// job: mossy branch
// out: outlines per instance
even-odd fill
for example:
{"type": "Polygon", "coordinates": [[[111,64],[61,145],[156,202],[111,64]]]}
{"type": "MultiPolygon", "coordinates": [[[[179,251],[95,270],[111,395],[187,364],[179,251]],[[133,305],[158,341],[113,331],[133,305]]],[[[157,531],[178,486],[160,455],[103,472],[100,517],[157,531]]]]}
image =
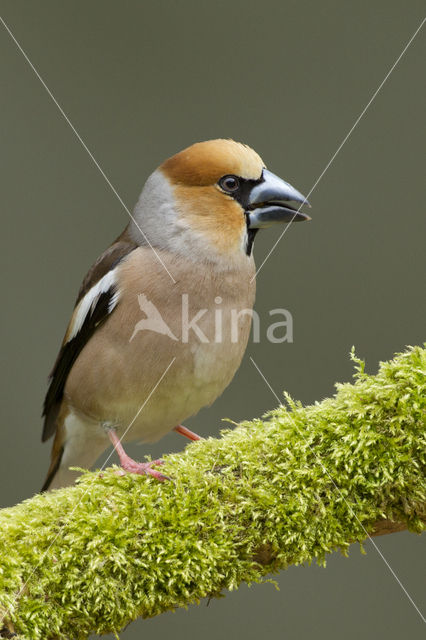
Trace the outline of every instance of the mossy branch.
{"type": "Polygon", "coordinates": [[[15,629],[20,639],[85,638],[91,633],[117,632],[134,618],[152,616],[237,587],[242,582],[261,582],[269,572],[313,560],[323,564],[326,554],[336,549],[346,552],[351,542],[365,540],[367,536],[406,528],[419,534],[424,528],[426,496],[425,463],[426,350],[416,346],[381,365],[377,376],[365,375],[362,362],[357,361],[356,383],[339,385],[335,397],[304,408],[288,399],[289,408],[279,407],[263,420],[253,420],[223,433],[222,439],[209,439],[190,445],[183,453],[167,456],[163,470],[173,481],[164,483],[133,475],[117,477],[112,470],[85,474],[77,486],[32,498],[17,506],[0,512],[0,606],[4,619],[4,634],[15,629]]]}

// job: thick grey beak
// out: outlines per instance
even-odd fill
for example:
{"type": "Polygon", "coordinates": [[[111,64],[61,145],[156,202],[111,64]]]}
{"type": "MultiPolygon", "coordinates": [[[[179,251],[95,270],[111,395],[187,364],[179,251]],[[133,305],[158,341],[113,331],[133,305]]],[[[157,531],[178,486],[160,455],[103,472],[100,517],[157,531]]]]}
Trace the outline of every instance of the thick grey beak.
{"type": "Polygon", "coordinates": [[[277,223],[282,223],[294,221],[303,221],[311,219],[308,215],[289,205],[290,202],[297,203],[310,205],[306,198],[292,186],[268,170],[263,169],[263,181],[255,186],[250,193],[248,211],[248,228],[253,229],[265,228],[277,223]]]}

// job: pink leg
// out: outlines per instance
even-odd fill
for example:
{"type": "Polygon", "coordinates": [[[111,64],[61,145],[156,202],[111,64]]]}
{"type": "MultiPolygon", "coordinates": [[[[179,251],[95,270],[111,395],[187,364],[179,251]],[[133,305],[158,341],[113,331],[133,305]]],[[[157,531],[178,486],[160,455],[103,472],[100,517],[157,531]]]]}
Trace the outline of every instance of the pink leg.
{"type": "Polygon", "coordinates": [[[189,429],[182,425],[179,425],[173,428],[178,433],[184,436],[193,441],[197,441],[201,439],[202,438],[195,433],[189,430],[189,429]]]}
{"type": "Polygon", "coordinates": [[[144,463],[138,462],[129,457],[126,453],[117,434],[114,429],[108,429],[108,435],[119,457],[121,466],[123,470],[122,476],[126,472],[134,473],[144,475],[149,475],[160,481],[168,480],[169,478],[158,471],[150,467],[155,464],[162,464],[162,460],[156,460],[144,463]]]}

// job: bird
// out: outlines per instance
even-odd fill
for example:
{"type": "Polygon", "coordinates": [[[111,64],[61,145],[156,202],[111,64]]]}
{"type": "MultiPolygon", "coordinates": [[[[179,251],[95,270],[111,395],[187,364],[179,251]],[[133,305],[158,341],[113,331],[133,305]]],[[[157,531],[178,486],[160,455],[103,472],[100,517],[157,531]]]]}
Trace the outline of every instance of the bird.
{"type": "Polygon", "coordinates": [[[194,441],[200,438],[181,423],[213,403],[230,383],[241,363],[249,338],[256,283],[253,243],[259,229],[311,218],[299,209],[309,202],[298,190],[267,169],[261,157],[249,146],[231,139],[216,139],[195,143],[165,160],[147,179],[126,228],[94,263],[82,282],[71,318],[50,376],[43,408],[43,442],[54,436],[50,464],[42,492],[72,485],[79,473],[69,467],[90,468],[111,443],[118,454],[122,473],[138,473],[162,481],[167,479],[158,468],[162,461],[138,462],[126,454],[123,443],[130,441],[155,442],[173,430],[194,441]]]}

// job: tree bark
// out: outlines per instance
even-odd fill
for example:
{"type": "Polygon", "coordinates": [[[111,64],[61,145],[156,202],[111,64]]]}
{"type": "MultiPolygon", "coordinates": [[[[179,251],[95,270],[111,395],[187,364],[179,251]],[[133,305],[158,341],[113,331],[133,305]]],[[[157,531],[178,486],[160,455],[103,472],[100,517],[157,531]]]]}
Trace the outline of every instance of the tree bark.
{"type": "Polygon", "coordinates": [[[245,423],[223,433],[221,439],[209,439],[190,444],[183,453],[167,456],[162,470],[172,481],[160,483],[151,478],[132,475],[117,476],[114,469],[84,474],[77,486],[37,496],[17,506],[0,512],[0,617],[4,639],[16,633],[20,640],[82,639],[93,633],[117,632],[138,616],[149,617],[237,588],[241,582],[262,582],[268,573],[313,560],[324,565],[327,554],[368,538],[408,529],[419,534],[426,526],[426,456],[425,433],[426,395],[426,351],[417,346],[380,365],[377,376],[366,375],[358,359],[355,384],[338,385],[336,396],[305,408],[288,399],[289,408],[279,407],[265,419],[245,423]]]}

